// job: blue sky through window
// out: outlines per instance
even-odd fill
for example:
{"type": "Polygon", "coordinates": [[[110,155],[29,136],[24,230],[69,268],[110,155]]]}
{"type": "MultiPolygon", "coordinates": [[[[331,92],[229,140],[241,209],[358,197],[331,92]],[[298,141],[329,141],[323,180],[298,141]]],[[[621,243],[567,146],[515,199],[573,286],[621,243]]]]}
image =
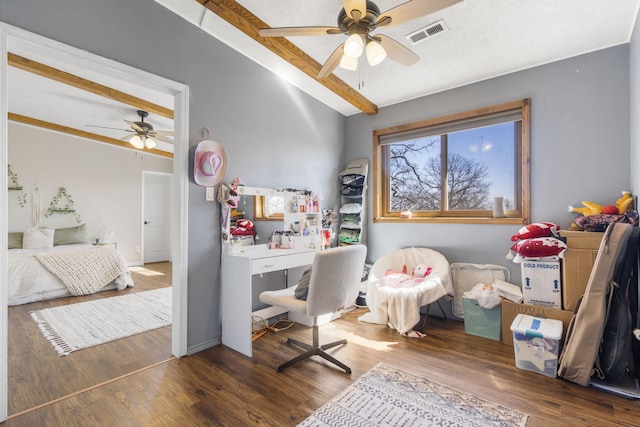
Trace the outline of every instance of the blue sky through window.
{"type": "Polygon", "coordinates": [[[448,139],[448,149],[450,154],[458,154],[467,158],[472,158],[487,166],[488,174],[487,180],[492,183],[489,192],[491,200],[496,196],[502,196],[505,200],[510,202],[513,209],[515,190],[514,186],[515,156],[514,151],[515,147],[514,140],[515,126],[513,122],[504,123],[462,131],[450,133],[448,139]]]}

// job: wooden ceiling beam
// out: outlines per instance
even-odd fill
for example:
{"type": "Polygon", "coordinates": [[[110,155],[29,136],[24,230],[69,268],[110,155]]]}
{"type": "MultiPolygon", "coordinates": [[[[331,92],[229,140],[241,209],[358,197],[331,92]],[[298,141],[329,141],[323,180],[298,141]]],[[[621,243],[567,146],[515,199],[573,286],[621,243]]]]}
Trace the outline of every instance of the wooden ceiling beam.
{"type": "Polygon", "coordinates": [[[49,66],[12,53],[8,53],[8,64],[12,66],[52,80],[54,80],[97,95],[153,113],[173,120],[174,116],[173,110],[120,91],[74,75],[49,66]]]}
{"type": "Polygon", "coordinates": [[[8,120],[14,122],[21,123],[71,135],[79,137],[98,141],[124,148],[162,156],[162,157],[173,158],[173,154],[171,153],[155,149],[137,149],[127,142],[121,140],[108,137],[53,123],[13,113],[8,113],[8,120]]]}
{"type": "Polygon", "coordinates": [[[333,74],[322,79],[316,76],[323,66],[318,62],[284,37],[263,37],[258,34],[258,30],[270,27],[234,0],[196,0],[208,9],[271,51],[287,61],[318,82],[368,115],[377,114],[378,107],[350,86],[333,74]]]}

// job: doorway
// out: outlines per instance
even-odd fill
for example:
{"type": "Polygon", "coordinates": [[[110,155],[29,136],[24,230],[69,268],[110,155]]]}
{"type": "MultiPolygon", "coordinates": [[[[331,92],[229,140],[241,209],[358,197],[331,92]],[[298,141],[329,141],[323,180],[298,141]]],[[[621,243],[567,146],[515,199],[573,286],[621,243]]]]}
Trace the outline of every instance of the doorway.
{"type": "Polygon", "coordinates": [[[171,187],[172,175],[164,173],[147,171],[143,171],[142,184],[143,203],[142,216],[142,231],[143,235],[141,239],[143,243],[142,256],[143,263],[152,263],[157,262],[170,261],[171,247],[170,225],[171,223],[171,187]]]}
{"type": "MultiPolygon", "coordinates": [[[[172,268],[173,300],[171,336],[171,351],[174,356],[181,357],[187,354],[187,256],[188,159],[188,87],[183,85],[46,38],[0,22],[0,89],[0,96],[3,101],[0,105],[0,121],[3,132],[0,132],[0,164],[6,170],[8,164],[6,155],[8,144],[7,137],[8,105],[7,58],[9,53],[15,53],[28,58],[35,58],[43,62],[58,62],[100,77],[109,82],[118,82],[135,83],[159,92],[171,95],[174,101],[174,155],[171,198],[176,202],[171,205],[172,268]]],[[[0,197],[5,200],[4,208],[0,209],[0,233],[4,242],[0,250],[0,290],[0,341],[0,422],[7,420],[7,323],[8,319],[7,292],[7,213],[6,202],[8,195],[6,174],[0,174],[3,180],[0,184],[0,197]]]]}

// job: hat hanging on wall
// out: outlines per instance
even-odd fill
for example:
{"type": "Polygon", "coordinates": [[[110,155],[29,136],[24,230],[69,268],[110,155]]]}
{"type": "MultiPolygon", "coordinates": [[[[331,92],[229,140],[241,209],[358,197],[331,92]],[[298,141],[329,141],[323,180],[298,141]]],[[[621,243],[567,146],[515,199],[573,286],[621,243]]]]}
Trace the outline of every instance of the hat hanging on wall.
{"type": "Polygon", "coordinates": [[[197,184],[202,186],[209,187],[219,184],[224,178],[226,174],[228,165],[226,152],[223,146],[218,142],[211,140],[202,140],[196,147],[194,162],[194,179],[197,184]]]}

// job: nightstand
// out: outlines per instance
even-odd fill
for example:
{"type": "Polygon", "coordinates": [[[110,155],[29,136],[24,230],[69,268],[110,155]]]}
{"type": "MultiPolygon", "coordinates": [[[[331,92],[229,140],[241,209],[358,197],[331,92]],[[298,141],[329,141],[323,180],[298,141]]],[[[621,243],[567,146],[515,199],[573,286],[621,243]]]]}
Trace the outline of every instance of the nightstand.
{"type": "Polygon", "coordinates": [[[103,247],[112,246],[114,247],[112,248],[117,250],[117,242],[94,242],[91,244],[97,247],[103,247]]]}

